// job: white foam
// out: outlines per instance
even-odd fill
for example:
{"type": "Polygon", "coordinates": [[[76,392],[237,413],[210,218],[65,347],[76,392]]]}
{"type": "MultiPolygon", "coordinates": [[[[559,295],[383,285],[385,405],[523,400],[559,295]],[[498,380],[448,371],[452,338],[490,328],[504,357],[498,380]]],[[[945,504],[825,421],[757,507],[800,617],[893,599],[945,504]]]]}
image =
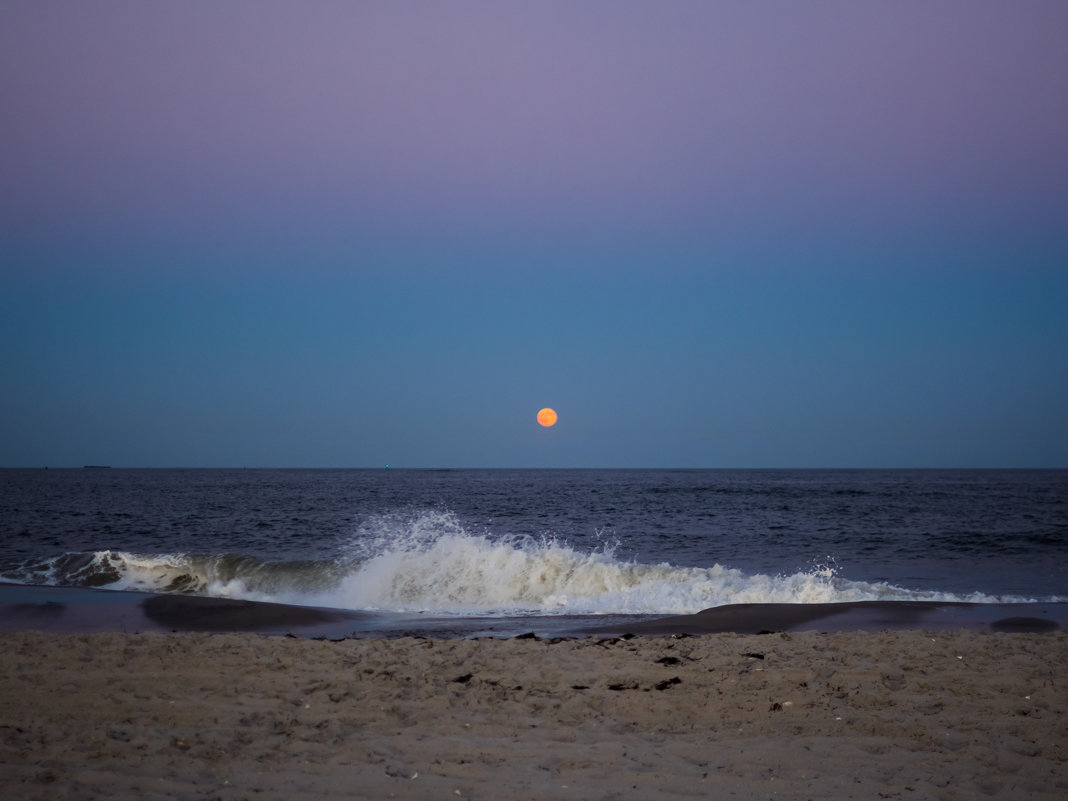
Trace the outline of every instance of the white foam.
{"type": "Polygon", "coordinates": [[[873,600],[910,600],[1008,602],[1033,599],[915,591],[880,582],[852,581],[839,577],[837,567],[819,566],[785,575],[752,574],[717,564],[707,567],[680,567],[667,564],[645,564],[619,559],[610,544],[588,552],[553,539],[513,538],[467,532],[454,514],[442,511],[417,510],[378,517],[366,522],[337,560],[308,563],[282,563],[235,555],[137,554],[115,551],[60,557],[36,568],[36,583],[107,583],[108,588],[160,592],[190,592],[212,596],[355,609],[458,615],[628,614],[688,614],[719,605],[743,603],[807,603],[873,600]],[[66,558],[66,579],[49,574],[66,558]]]}
{"type": "Polygon", "coordinates": [[[611,548],[586,553],[554,540],[500,539],[467,533],[453,516],[441,512],[421,514],[399,527],[397,518],[382,527],[393,534],[376,540],[377,553],[370,554],[341,579],[337,586],[311,599],[315,604],[348,608],[463,615],[568,614],[686,614],[729,603],[807,603],[864,600],[964,600],[947,593],[920,593],[881,583],[854,582],[838,578],[833,569],[824,567],[782,576],[749,574],[717,564],[707,568],[644,564],[618,560],[611,548]]]}

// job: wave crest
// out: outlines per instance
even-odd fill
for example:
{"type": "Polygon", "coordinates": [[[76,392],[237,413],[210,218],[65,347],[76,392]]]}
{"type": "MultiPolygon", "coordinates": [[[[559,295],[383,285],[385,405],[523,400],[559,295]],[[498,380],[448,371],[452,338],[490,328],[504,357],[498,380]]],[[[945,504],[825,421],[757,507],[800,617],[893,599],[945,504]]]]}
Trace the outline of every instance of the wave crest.
{"type": "Polygon", "coordinates": [[[618,559],[611,544],[587,552],[551,538],[514,538],[468,533],[453,514],[443,511],[414,511],[381,516],[366,522],[338,556],[331,560],[281,562],[240,555],[138,554],[108,550],[62,556],[6,572],[5,579],[28,583],[104,587],[111,589],[193,594],[354,609],[457,615],[584,614],[688,614],[719,605],[742,603],[814,603],[868,600],[921,600],[998,602],[1029,599],[912,591],[884,583],[853,581],[838,577],[836,568],[818,567],[788,575],[751,574],[717,564],[710,567],[679,567],[668,564],[646,564],[618,559]]]}

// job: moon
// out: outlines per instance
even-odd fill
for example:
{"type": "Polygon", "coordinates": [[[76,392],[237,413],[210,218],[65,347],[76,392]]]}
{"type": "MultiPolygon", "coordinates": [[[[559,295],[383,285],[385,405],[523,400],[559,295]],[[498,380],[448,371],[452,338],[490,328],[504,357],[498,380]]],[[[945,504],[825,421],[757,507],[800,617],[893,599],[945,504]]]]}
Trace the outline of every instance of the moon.
{"type": "Polygon", "coordinates": [[[542,408],[537,414],[537,420],[540,425],[544,427],[551,427],[557,422],[558,416],[555,410],[551,408],[542,408]]]}

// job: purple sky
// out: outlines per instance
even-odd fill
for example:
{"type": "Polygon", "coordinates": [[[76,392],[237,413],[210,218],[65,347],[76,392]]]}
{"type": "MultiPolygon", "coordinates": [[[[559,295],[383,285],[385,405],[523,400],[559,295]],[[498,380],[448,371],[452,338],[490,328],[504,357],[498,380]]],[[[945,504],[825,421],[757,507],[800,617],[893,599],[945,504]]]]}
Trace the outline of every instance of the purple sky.
{"type": "MultiPolygon", "coordinates": [[[[511,451],[494,448],[504,430],[414,430],[397,450],[416,463],[514,464],[987,463],[1068,463],[1068,429],[1047,410],[1068,399],[1068,339],[1053,302],[1068,284],[1068,4],[1060,0],[876,2],[581,2],[59,2],[36,0],[0,5],[0,278],[21,321],[45,320],[99,277],[127,293],[125,308],[85,302],[63,320],[119,319],[94,358],[125,360],[134,376],[152,372],[123,346],[144,330],[122,316],[135,307],[187,334],[190,386],[219,390],[219,375],[195,368],[208,350],[231,347],[238,362],[254,351],[195,337],[205,298],[230,297],[233,313],[248,320],[248,342],[271,341],[287,318],[243,306],[241,286],[307,299],[292,324],[306,325],[319,301],[382,295],[374,314],[407,321],[409,345],[377,344],[350,330],[352,354],[374,384],[388,374],[398,394],[372,402],[350,387],[324,412],[322,438],[356,405],[375,418],[427,389],[382,367],[388,363],[452,364],[465,381],[493,369],[500,385],[575,391],[575,407],[634,428],[645,444],[626,450],[611,431],[557,455],[519,438],[511,451]],[[913,380],[905,366],[941,353],[937,415],[920,425],[921,401],[875,408],[839,450],[820,451],[844,388],[835,383],[801,398],[790,428],[812,434],[777,452],[774,437],[731,432],[729,449],[706,431],[707,450],[688,449],[716,381],[702,354],[703,337],[732,336],[734,381],[756,381],[744,403],[754,433],[786,424],[778,406],[754,414],[752,399],[784,390],[784,358],[768,342],[807,341],[807,375],[837,372],[827,338],[866,342],[862,321],[884,317],[895,374],[863,366],[873,397],[885,398],[913,380]],[[544,326],[564,331],[591,362],[525,376],[485,350],[498,341],[528,342],[544,326]],[[422,322],[407,315],[425,294],[456,310],[452,323],[519,309],[442,352],[437,311],[422,322]],[[706,292],[733,313],[750,301],[759,312],[720,332],[677,327],[685,302],[706,292]],[[632,374],[620,391],[657,385],[656,365],[674,374],[670,398],[639,395],[650,420],[604,404],[592,387],[632,374]],[[989,449],[931,445],[931,433],[978,399],[984,404],[969,437],[992,437],[989,449]],[[650,297],[662,297],[656,313],[638,314],[653,356],[631,362],[633,325],[619,311],[650,297]],[[967,308],[946,341],[912,338],[947,301],[967,308]],[[1020,352],[1035,357],[1025,400],[986,395],[1020,364],[1020,352]],[[571,294],[522,296],[545,276],[578,275],[571,294]],[[1012,345],[967,351],[993,325],[1012,345]],[[906,442],[927,443],[912,449],[883,441],[888,414],[906,442]],[[717,276],[727,276],[741,305],[723,300],[717,276]],[[963,384],[947,380],[964,359],[975,370],[963,384]],[[880,307],[883,297],[918,298],[918,306],[880,307]],[[704,369],[706,380],[680,384],[676,377],[704,369]],[[430,278],[405,296],[411,275],[430,278]],[[1013,427],[1025,418],[1036,422],[1025,435],[1013,427]],[[617,358],[623,373],[600,375],[617,358]],[[677,419],[671,432],[653,420],[677,419]]],[[[106,431],[120,432],[133,407],[103,405],[97,416],[41,408],[49,392],[86,402],[90,388],[70,377],[62,344],[35,342],[8,316],[7,382],[21,389],[7,409],[7,463],[101,461],[106,431]],[[63,414],[82,450],[59,446],[47,433],[63,414]]],[[[182,449],[160,438],[153,453],[119,449],[115,461],[210,464],[240,462],[254,441],[264,463],[376,463],[391,451],[385,434],[356,427],[347,430],[351,451],[265,445],[252,434],[227,448],[182,449]]],[[[269,413],[260,435],[320,413],[296,400],[269,413]]],[[[295,356],[247,383],[263,398],[301,361],[295,356]]],[[[175,391],[146,379],[128,388],[144,409],[175,391]]],[[[467,407],[475,401],[445,375],[435,390],[467,407]]],[[[306,345],[335,355],[325,372],[341,370],[344,347],[332,339],[306,345]]],[[[188,413],[190,427],[217,443],[218,431],[188,413]]],[[[569,409],[540,394],[529,406],[557,405],[563,432],[569,409]]],[[[731,417],[730,398],[717,399],[716,414],[731,417]]],[[[241,418],[233,405],[220,407],[221,421],[241,418]]]]}
{"type": "Polygon", "coordinates": [[[1068,207],[1068,71],[1064,51],[1068,6],[1062,2],[549,2],[222,2],[46,2],[5,3],[0,28],[0,91],[4,100],[3,213],[23,227],[139,227],[185,236],[207,229],[282,225],[318,233],[390,229],[406,234],[459,226],[480,236],[507,228],[532,234],[630,230],[656,237],[785,225],[916,224],[937,213],[951,222],[1008,218],[1027,226],[1068,207]]]}

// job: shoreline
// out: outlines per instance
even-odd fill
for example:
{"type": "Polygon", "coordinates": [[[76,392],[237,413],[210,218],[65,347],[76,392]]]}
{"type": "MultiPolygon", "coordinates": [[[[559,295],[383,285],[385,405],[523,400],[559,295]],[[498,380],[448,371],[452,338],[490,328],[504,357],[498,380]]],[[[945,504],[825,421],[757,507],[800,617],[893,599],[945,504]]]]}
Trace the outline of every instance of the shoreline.
{"type": "Polygon", "coordinates": [[[147,801],[211,798],[221,801],[329,801],[355,798],[564,800],[672,799],[685,795],[753,801],[770,798],[970,801],[975,798],[1061,800],[1068,791],[1068,693],[1068,604],[983,605],[898,602],[739,605],[662,619],[600,621],[573,617],[564,636],[546,637],[539,618],[499,621],[421,621],[422,627],[390,628],[378,615],[241,601],[80,589],[0,585],[0,795],[38,801],[67,797],[147,801]]]}
{"type": "Polygon", "coordinates": [[[1040,634],[1068,630],[1068,603],[987,604],[923,601],[868,601],[809,604],[736,604],[710,608],[687,616],[534,616],[483,618],[443,617],[379,613],[183,595],[167,595],[97,589],[0,584],[0,634],[34,630],[62,633],[149,632],[250,632],[268,635],[291,635],[304,638],[389,637],[418,634],[446,639],[480,636],[513,636],[530,632],[540,636],[637,635],[652,636],[814,631],[831,632],[915,630],[962,630],[1040,634]]]}

